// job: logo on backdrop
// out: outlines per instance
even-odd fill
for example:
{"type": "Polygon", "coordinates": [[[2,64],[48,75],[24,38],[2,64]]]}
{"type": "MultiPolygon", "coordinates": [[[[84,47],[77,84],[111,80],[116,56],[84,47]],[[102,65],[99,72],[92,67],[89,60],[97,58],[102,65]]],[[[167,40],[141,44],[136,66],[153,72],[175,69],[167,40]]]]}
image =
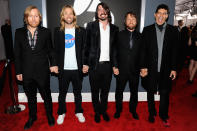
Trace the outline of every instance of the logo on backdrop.
{"type": "MultiPolygon", "coordinates": [[[[76,0],[74,1],[74,5],[73,7],[76,13],[76,15],[80,15],[86,11],[86,12],[95,13],[96,11],[96,9],[97,5],[102,1],[98,0],[76,0]]],[[[111,11],[112,23],[113,25],[115,22],[114,16],[112,12],[111,11]]],[[[85,22],[84,27],[86,27],[87,23],[86,24],[85,22]]],[[[94,16],[93,20],[94,22],[95,18],[94,16]]]]}
{"type": "Polygon", "coordinates": [[[73,35],[69,34],[65,34],[65,48],[70,48],[74,46],[75,42],[75,37],[74,39],[73,35]]]}

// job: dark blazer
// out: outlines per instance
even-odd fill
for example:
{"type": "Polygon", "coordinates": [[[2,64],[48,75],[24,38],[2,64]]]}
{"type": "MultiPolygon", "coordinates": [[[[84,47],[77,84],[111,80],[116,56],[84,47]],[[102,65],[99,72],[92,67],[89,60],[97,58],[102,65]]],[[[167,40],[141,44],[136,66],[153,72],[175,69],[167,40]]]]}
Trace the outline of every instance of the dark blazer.
{"type": "MultiPolygon", "coordinates": [[[[84,28],[80,27],[75,29],[75,44],[76,56],[78,68],[78,69],[82,74],[82,71],[83,65],[87,65],[85,58],[85,44],[86,36],[85,38],[86,34],[85,36],[86,33],[84,28]]],[[[64,68],[64,62],[65,46],[65,32],[60,30],[59,26],[58,28],[57,26],[54,31],[54,40],[56,51],[57,57],[57,61],[60,73],[60,75],[63,70],[64,68]]]]}
{"type": "Polygon", "coordinates": [[[35,48],[35,50],[32,50],[29,44],[29,42],[27,32],[27,28],[25,27],[17,29],[16,28],[15,37],[15,42],[14,46],[15,58],[16,74],[23,74],[23,79],[35,77],[33,78],[42,78],[48,76],[49,76],[49,63],[51,67],[56,65],[55,56],[55,52],[54,52],[52,43],[51,34],[50,30],[43,27],[38,27],[38,34],[36,43],[35,48]]]}
{"type": "MultiPolygon", "coordinates": [[[[156,81],[158,78],[157,74],[158,62],[158,50],[157,41],[155,24],[154,24],[144,28],[142,35],[142,43],[143,45],[141,53],[141,68],[148,68],[148,75],[145,79],[145,84],[143,84],[147,86],[147,88],[152,89],[156,91],[157,86],[156,85],[156,81]]],[[[178,33],[174,26],[167,24],[164,36],[164,40],[163,44],[162,55],[161,65],[160,72],[160,78],[159,89],[165,89],[169,91],[170,91],[171,87],[171,78],[169,77],[172,70],[176,71],[177,65],[177,51],[178,33]]]]}
{"type": "Polygon", "coordinates": [[[120,31],[118,34],[116,42],[116,55],[117,61],[115,61],[115,66],[119,68],[120,74],[125,74],[130,73],[139,75],[139,68],[140,70],[139,63],[140,48],[141,42],[141,34],[137,31],[135,30],[132,35],[132,43],[133,45],[131,49],[130,46],[130,38],[131,32],[126,29],[127,30],[120,31]]]}
{"type": "Polygon", "coordinates": [[[6,58],[9,59],[13,59],[14,55],[13,50],[13,41],[12,36],[11,25],[6,24],[2,26],[1,29],[2,34],[4,41],[5,48],[6,52],[6,58]]]}
{"type": "MultiPolygon", "coordinates": [[[[87,46],[86,50],[89,50],[86,52],[90,52],[85,56],[89,57],[87,59],[89,67],[91,68],[89,69],[96,69],[97,65],[98,65],[100,56],[100,35],[99,22],[97,21],[92,22],[88,23],[86,30],[87,30],[87,35],[86,42],[87,46]]],[[[112,24],[110,24],[110,49],[109,47],[110,53],[110,61],[112,65],[113,66],[114,66],[113,62],[113,58],[114,59],[112,54],[113,50],[112,51],[114,44],[115,46],[115,39],[119,30],[118,27],[112,24]]]]}

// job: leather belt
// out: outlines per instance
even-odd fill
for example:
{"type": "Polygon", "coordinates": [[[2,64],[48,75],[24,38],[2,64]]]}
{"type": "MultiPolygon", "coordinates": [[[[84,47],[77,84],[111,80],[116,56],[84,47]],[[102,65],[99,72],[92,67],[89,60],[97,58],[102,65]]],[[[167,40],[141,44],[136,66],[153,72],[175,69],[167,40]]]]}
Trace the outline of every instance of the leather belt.
{"type": "Polygon", "coordinates": [[[107,61],[100,61],[99,64],[109,64],[111,62],[107,61]]]}

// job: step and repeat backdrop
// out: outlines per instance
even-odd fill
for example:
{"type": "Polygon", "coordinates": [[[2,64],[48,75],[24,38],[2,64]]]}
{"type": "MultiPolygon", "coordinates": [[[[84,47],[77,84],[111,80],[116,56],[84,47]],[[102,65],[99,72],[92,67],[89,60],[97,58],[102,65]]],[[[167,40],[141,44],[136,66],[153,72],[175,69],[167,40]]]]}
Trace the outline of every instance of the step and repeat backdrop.
{"type": "MultiPolygon", "coordinates": [[[[60,14],[61,10],[64,5],[72,5],[76,13],[77,17],[77,23],[79,26],[86,27],[87,23],[95,20],[95,13],[97,5],[101,2],[105,2],[109,7],[111,12],[112,19],[112,23],[118,26],[120,30],[124,30],[124,17],[126,13],[126,12],[131,11],[135,12],[137,14],[138,24],[137,30],[139,30],[140,25],[141,11],[141,0],[123,0],[125,1],[117,0],[67,0],[47,0],[46,3],[47,24],[47,27],[51,29],[52,33],[54,30],[54,28],[59,26],[60,24],[60,14]]],[[[52,93],[58,93],[58,81],[56,77],[52,75],[51,80],[51,87],[52,93]]],[[[89,78],[86,76],[83,81],[83,87],[82,91],[83,93],[90,92],[89,78]]],[[[115,79],[114,76],[112,80],[110,92],[115,92],[115,86],[116,88],[115,79]]],[[[144,91],[140,83],[139,86],[139,90],[140,92],[144,91]]],[[[70,84],[69,91],[70,92],[72,92],[72,84],[70,84]]],[[[127,83],[127,88],[124,90],[127,91],[129,90],[127,83]]]]}

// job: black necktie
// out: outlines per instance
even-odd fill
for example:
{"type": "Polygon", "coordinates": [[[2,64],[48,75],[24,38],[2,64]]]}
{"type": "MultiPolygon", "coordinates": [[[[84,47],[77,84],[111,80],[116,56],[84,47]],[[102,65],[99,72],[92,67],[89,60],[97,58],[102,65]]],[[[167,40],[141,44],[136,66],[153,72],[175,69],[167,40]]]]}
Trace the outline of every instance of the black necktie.
{"type": "Polygon", "coordinates": [[[163,26],[165,23],[161,25],[156,24],[158,25],[157,26],[162,33],[163,27],[163,26]]]}
{"type": "Polygon", "coordinates": [[[132,34],[134,33],[131,33],[130,36],[130,49],[131,49],[133,45],[132,40],[132,34]]]}

